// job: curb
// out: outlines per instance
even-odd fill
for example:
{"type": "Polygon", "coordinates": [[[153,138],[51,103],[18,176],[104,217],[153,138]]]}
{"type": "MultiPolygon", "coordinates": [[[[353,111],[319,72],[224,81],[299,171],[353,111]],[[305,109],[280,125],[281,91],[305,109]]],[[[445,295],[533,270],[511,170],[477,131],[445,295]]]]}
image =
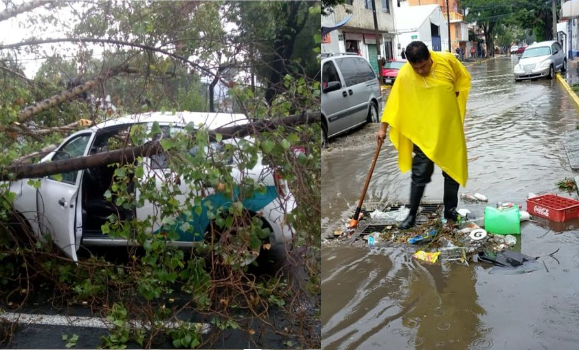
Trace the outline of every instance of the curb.
{"type": "Polygon", "coordinates": [[[488,61],[497,58],[495,57],[490,57],[492,58],[487,58],[483,60],[477,61],[474,62],[467,65],[465,65],[465,67],[469,67],[476,64],[481,64],[488,61]]]}
{"type": "Polygon", "coordinates": [[[561,75],[562,74],[557,73],[556,75],[557,79],[563,86],[570,96],[574,101],[576,104],[578,108],[579,106],[579,96],[574,92],[566,81],[561,75]]]}

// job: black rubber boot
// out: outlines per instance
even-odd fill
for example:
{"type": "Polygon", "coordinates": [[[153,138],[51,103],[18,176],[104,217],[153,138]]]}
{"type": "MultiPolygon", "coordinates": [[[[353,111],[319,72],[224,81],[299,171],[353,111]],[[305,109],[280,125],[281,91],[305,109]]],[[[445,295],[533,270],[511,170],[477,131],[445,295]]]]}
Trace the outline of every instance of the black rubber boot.
{"type": "Polygon", "coordinates": [[[458,213],[456,209],[458,205],[458,193],[459,185],[456,181],[449,177],[445,176],[444,187],[444,196],[443,200],[444,208],[444,218],[448,220],[452,220],[456,222],[458,218],[458,213]]]}
{"type": "Polygon", "coordinates": [[[412,183],[411,187],[410,200],[410,211],[408,215],[405,220],[398,225],[398,229],[404,230],[408,229],[414,226],[415,224],[418,211],[421,199],[423,195],[425,187],[424,185],[419,186],[412,183]]]}

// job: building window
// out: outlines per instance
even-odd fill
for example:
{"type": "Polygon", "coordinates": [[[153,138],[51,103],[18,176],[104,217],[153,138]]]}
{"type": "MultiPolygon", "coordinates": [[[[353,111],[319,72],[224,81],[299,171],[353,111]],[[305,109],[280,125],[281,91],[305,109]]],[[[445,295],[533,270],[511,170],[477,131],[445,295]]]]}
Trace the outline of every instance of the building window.
{"type": "Polygon", "coordinates": [[[382,11],[385,12],[389,12],[389,0],[382,0],[382,11]]]}
{"type": "Polygon", "coordinates": [[[364,0],[365,2],[365,8],[368,9],[372,10],[373,9],[372,6],[372,0],[364,0]]]}

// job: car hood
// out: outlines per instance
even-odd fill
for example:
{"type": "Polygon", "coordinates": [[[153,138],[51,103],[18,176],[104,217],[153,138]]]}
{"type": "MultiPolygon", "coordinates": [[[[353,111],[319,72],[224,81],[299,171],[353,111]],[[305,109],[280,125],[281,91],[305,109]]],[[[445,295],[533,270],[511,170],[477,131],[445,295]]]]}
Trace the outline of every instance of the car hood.
{"type": "Polygon", "coordinates": [[[550,57],[551,56],[537,56],[539,57],[524,58],[520,59],[519,64],[523,65],[527,65],[540,63],[544,61],[550,57]]]}

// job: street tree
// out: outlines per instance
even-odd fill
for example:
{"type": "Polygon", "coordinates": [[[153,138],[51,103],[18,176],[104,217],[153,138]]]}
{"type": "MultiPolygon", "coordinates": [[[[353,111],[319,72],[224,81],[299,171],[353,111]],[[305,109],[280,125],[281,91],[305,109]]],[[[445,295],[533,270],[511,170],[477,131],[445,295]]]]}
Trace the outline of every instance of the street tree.
{"type": "MultiPolygon", "coordinates": [[[[224,186],[235,187],[226,164],[218,166],[208,160],[191,163],[180,162],[182,150],[195,146],[202,148],[212,139],[251,134],[255,142],[234,144],[241,168],[250,168],[261,153],[262,162],[273,166],[287,181],[299,206],[286,218],[296,229],[295,250],[288,252],[289,262],[306,269],[309,279],[306,286],[287,277],[257,283],[245,268],[205,260],[196,255],[187,256],[158,240],[154,245],[144,245],[144,253],[139,257],[131,250],[132,263],[121,266],[95,258],[75,264],[53,252],[47,244],[22,245],[17,238],[17,250],[5,238],[13,234],[11,226],[0,225],[0,296],[19,294],[25,284],[27,293],[48,287],[61,300],[90,304],[122,325],[127,313],[157,327],[146,334],[134,329],[116,327],[103,340],[102,347],[122,348],[131,340],[150,348],[160,334],[172,339],[176,347],[209,347],[218,339],[201,337],[201,330],[183,327],[172,330],[158,328],[158,320],[195,310],[221,330],[241,328],[251,335],[251,325],[244,323],[247,317],[234,314],[227,305],[235,305],[255,318],[268,320],[268,310],[275,307],[292,315],[293,333],[304,348],[320,347],[315,325],[301,323],[317,316],[297,315],[293,305],[303,305],[305,290],[319,294],[319,258],[320,226],[311,224],[320,220],[319,84],[312,79],[318,69],[320,5],[311,1],[283,2],[179,2],[110,0],[106,1],[37,1],[21,4],[3,0],[6,10],[0,13],[0,22],[17,17],[25,38],[12,43],[9,37],[0,43],[0,161],[0,202],[0,222],[11,217],[10,204],[15,195],[8,191],[10,182],[19,178],[32,178],[29,183],[36,184],[35,178],[93,166],[114,165],[118,170],[109,190],[118,198],[129,198],[125,205],[136,207],[140,204],[131,200],[130,187],[155,203],[164,217],[174,217],[201,198],[192,196],[183,204],[174,201],[178,190],[167,180],[160,192],[153,179],[133,180],[142,162],[132,160],[161,151],[159,142],[133,148],[128,147],[60,162],[38,163],[39,158],[47,153],[69,133],[121,115],[153,110],[234,111],[245,113],[252,121],[249,127],[219,130],[219,134],[201,132],[165,145],[164,152],[178,175],[187,175],[188,185],[195,189],[208,176],[223,177],[224,186]],[[189,300],[175,308],[159,308],[156,298],[168,297],[175,291],[189,295],[189,300]],[[45,61],[33,77],[26,76],[27,67],[24,62],[45,61]],[[108,96],[117,109],[100,109],[98,103],[108,96]],[[306,156],[295,157],[292,146],[306,149],[306,156]],[[42,276],[42,281],[35,281],[32,276],[42,276]],[[255,83],[245,80],[253,74],[255,83]],[[223,103],[223,96],[232,104],[223,103]]],[[[124,220],[112,215],[106,228],[110,237],[125,237],[129,231],[140,245],[156,238],[149,235],[150,221],[124,220]]],[[[246,224],[237,212],[223,212],[225,222],[234,228],[246,224]]],[[[258,190],[257,184],[248,182],[241,185],[249,190],[258,190]]]]}

